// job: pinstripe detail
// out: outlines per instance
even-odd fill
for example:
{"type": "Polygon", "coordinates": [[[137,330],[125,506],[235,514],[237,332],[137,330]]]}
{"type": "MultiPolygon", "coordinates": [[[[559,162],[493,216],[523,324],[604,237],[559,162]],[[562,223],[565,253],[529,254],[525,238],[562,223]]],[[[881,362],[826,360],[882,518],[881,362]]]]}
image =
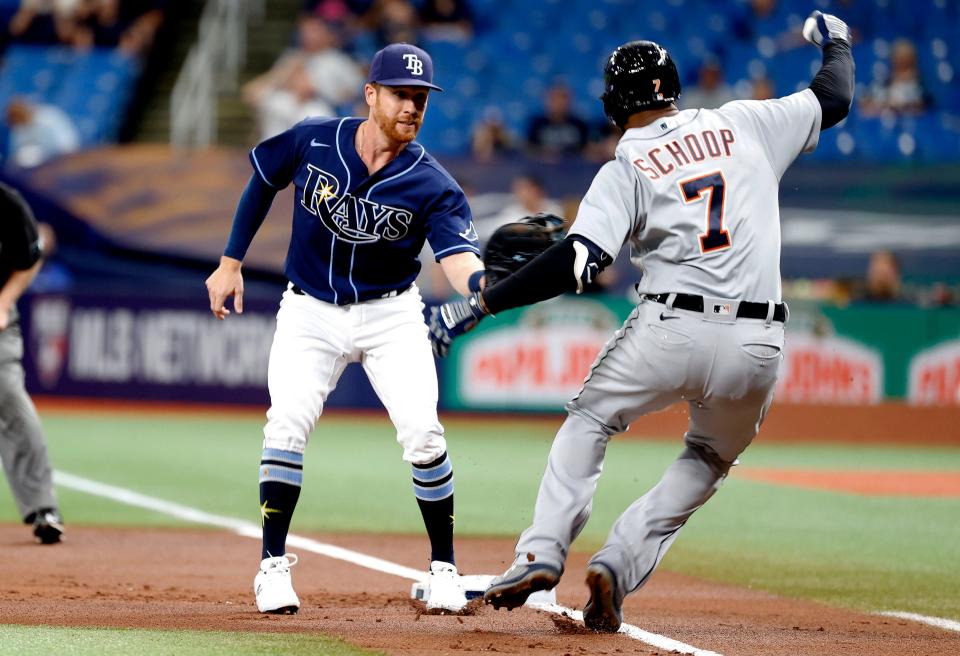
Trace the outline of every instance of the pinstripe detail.
{"type": "Polygon", "coordinates": [[[279,188],[269,181],[264,174],[259,164],[257,157],[255,153],[255,148],[250,151],[250,152],[256,168],[260,176],[267,185],[273,188],[279,188]]]}
{"type": "Polygon", "coordinates": [[[375,183],[367,192],[365,199],[369,200],[370,195],[375,188],[385,183],[400,177],[404,175],[414,168],[418,165],[425,153],[425,150],[422,145],[418,144],[421,148],[421,153],[413,164],[406,169],[390,177],[375,183]]]}
{"type": "MultiPolygon", "coordinates": [[[[342,126],[347,119],[345,116],[338,124],[335,134],[335,142],[338,156],[346,173],[347,179],[344,189],[344,193],[349,193],[351,181],[351,173],[342,153],[339,137],[342,126]]],[[[333,284],[333,275],[332,277],[334,262],[335,246],[337,239],[336,235],[332,233],[330,260],[328,274],[328,283],[334,295],[333,303],[338,305],[338,293],[333,284]]],[[[352,279],[352,255],[351,258],[350,284],[353,286],[352,279]]],[[[355,294],[357,290],[354,288],[355,294]]]]}
{"type": "Polygon", "coordinates": [[[424,487],[414,484],[414,491],[416,498],[426,501],[436,501],[444,499],[453,494],[454,490],[454,481],[452,477],[448,482],[441,486],[435,487],[424,487]]]}
{"type": "Polygon", "coordinates": [[[359,302],[359,298],[358,291],[353,282],[352,277],[352,273],[355,254],[356,248],[356,243],[352,247],[350,264],[350,268],[348,274],[348,280],[354,292],[354,303],[359,302]]]}
{"type": "Polygon", "coordinates": [[[434,253],[434,257],[453,251],[473,252],[479,255],[481,254],[478,248],[464,244],[462,244],[443,249],[434,253]]]}
{"type": "Polygon", "coordinates": [[[303,475],[302,470],[287,467],[279,465],[269,464],[271,465],[261,465],[259,483],[270,482],[280,482],[294,485],[298,487],[302,486],[302,481],[303,475]]]}
{"type": "Polygon", "coordinates": [[[338,294],[336,289],[333,284],[332,274],[334,259],[334,251],[336,240],[336,235],[331,233],[332,237],[331,242],[331,250],[329,267],[328,272],[328,283],[334,295],[333,303],[337,305],[338,298],[338,294]]]}

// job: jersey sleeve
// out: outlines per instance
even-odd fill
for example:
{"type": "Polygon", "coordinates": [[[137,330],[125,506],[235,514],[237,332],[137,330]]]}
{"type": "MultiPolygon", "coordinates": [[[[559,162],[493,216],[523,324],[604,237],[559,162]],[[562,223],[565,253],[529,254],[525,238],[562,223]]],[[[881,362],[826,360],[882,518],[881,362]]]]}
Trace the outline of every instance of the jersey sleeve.
{"type": "Polygon", "coordinates": [[[717,111],[726,115],[738,125],[756,134],[776,175],[779,179],[800,153],[813,151],[818,143],[823,110],[814,93],[809,88],[800,92],[780,98],[760,101],[745,100],[728,103],[717,111]]]}
{"type": "Polygon", "coordinates": [[[473,221],[472,213],[465,195],[461,189],[454,185],[445,190],[438,201],[430,211],[427,222],[427,238],[437,261],[459,252],[471,252],[480,256],[480,243],[473,221]]]}
{"type": "Polygon", "coordinates": [[[569,232],[570,235],[580,235],[588,239],[603,250],[611,259],[615,259],[623,244],[634,231],[637,224],[641,200],[640,183],[626,161],[618,158],[605,164],[596,175],[587,193],[581,203],[575,220],[569,232]]]}
{"type": "Polygon", "coordinates": [[[262,180],[269,186],[279,190],[289,185],[293,178],[300,158],[297,146],[297,135],[296,128],[292,128],[280,134],[263,141],[251,150],[249,156],[252,166],[262,180]]]}

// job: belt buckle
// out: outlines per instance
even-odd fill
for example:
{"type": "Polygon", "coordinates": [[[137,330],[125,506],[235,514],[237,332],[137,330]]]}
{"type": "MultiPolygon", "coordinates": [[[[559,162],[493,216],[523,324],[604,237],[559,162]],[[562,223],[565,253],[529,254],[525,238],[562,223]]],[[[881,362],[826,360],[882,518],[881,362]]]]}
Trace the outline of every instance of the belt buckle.
{"type": "Polygon", "coordinates": [[[703,296],[704,307],[703,312],[704,320],[712,322],[725,323],[734,323],[737,319],[740,301],[731,299],[714,298],[703,296]]]}

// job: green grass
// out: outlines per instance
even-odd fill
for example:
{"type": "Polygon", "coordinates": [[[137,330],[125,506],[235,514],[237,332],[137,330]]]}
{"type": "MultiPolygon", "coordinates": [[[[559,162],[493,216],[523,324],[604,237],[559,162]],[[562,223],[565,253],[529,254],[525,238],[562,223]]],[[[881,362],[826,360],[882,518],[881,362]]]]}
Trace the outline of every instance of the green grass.
{"type": "MultiPolygon", "coordinates": [[[[960,589],[960,500],[861,496],[790,488],[736,479],[735,473],[717,496],[691,519],[662,565],[667,569],[848,607],[872,610],[893,609],[960,619],[960,597],[948,591],[960,589]]],[[[58,414],[44,418],[51,454],[58,469],[217,513],[257,521],[257,469],[261,439],[261,422],[256,416],[236,419],[150,415],[118,418],[58,414]]],[[[393,429],[385,418],[363,420],[325,417],[313,437],[305,458],[305,482],[293,529],[302,532],[328,531],[423,532],[420,516],[411,494],[409,466],[402,462],[393,429]]],[[[459,535],[501,535],[512,539],[528,525],[540,477],[559,418],[555,423],[448,421],[447,434],[457,482],[457,523],[459,535]]],[[[743,466],[838,469],[896,469],[960,471],[960,449],[941,448],[804,445],[765,445],[761,440],[743,455],[743,466]]],[[[589,551],[600,545],[618,514],[653,485],[682,447],[677,441],[615,441],[610,445],[591,520],[575,548],[589,551]]],[[[106,525],[175,525],[178,520],[68,490],[59,490],[67,522],[106,525]]],[[[15,515],[8,494],[0,493],[0,513],[15,515]]]]}
{"type": "Polygon", "coordinates": [[[281,654],[293,655],[322,654],[333,656],[357,656],[383,653],[356,648],[340,640],[316,635],[289,633],[280,634],[183,631],[156,631],[133,629],[61,628],[52,627],[0,625],[0,641],[4,653],[24,656],[58,654],[102,656],[137,654],[150,654],[160,656],[247,656],[281,654]]]}

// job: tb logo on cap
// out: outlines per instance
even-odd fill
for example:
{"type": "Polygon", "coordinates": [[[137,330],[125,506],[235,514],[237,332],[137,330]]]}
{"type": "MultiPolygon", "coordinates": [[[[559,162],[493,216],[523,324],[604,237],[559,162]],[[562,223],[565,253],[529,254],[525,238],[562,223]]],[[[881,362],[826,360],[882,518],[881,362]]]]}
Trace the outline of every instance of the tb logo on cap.
{"type": "Polygon", "coordinates": [[[410,71],[414,75],[421,76],[423,73],[423,63],[415,53],[407,53],[403,54],[403,58],[406,62],[406,69],[410,71]]]}

